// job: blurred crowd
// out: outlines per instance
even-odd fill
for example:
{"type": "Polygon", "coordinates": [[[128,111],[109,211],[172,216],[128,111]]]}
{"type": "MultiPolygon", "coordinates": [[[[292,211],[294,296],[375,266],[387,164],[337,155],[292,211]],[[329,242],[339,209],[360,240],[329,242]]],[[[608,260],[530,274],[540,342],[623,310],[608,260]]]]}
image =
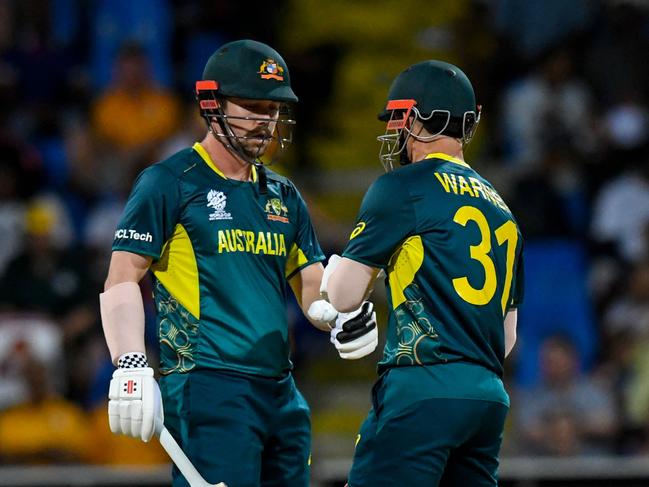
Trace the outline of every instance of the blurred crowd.
{"type": "MultiPolygon", "coordinates": [[[[205,128],[194,103],[192,89],[209,54],[225,41],[248,37],[269,43],[285,55],[298,96],[296,144],[276,169],[294,178],[306,197],[325,251],[339,251],[352,225],[361,195],[380,171],[375,138],[383,129],[376,119],[392,76],[409,64],[430,57],[458,63],[473,81],[484,118],[467,153],[468,162],[495,184],[516,215],[525,238],[526,295],[519,319],[519,342],[507,367],[507,382],[513,400],[503,453],[539,455],[649,454],[649,105],[648,90],[649,7],[643,1],[621,0],[442,0],[432,3],[418,0],[239,2],[235,0],[0,0],[0,463],[90,462],[95,463],[154,463],[166,461],[160,449],[110,435],[107,424],[106,395],[112,370],[99,321],[98,296],[103,287],[114,231],[132,181],[143,168],[202,138],[205,128]]],[[[315,440],[333,435],[351,447],[367,402],[339,397],[368,397],[376,354],[358,364],[341,363],[329,349],[328,338],[311,329],[291,306],[296,372],[313,407],[315,440]],[[332,394],[308,395],[311,388],[332,394]]],[[[153,313],[148,313],[147,336],[152,358],[157,348],[153,313]]],[[[149,280],[144,281],[143,296],[151,296],[149,280]]]]}

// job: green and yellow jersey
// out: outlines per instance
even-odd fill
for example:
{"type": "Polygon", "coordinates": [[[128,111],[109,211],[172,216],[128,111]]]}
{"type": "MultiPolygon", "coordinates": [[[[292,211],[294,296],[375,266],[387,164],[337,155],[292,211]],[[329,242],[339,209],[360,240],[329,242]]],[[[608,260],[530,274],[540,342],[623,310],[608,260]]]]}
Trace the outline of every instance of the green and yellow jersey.
{"type": "Polygon", "coordinates": [[[196,367],[233,370],[268,377],[281,377],[291,369],[286,308],[288,279],[303,268],[324,259],[304,202],[297,188],[287,179],[268,170],[267,194],[260,194],[258,183],[232,180],[225,177],[199,143],[145,169],[137,179],[115,234],[112,250],[127,251],[153,257],[154,292],[161,349],[161,373],[186,372],[196,367]]]}
{"type": "Polygon", "coordinates": [[[465,162],[443,154],[430,154],[426,159],[381,176],[369,189],[363,201],[357,223],[343,256],[376,268],[384,268],[387,274],[386,285],[390,308],[385,349],[379,365],[379,372],[398,366],[429,365],[452,362],[477,364],[502,377],[504,356],[504,317],[509,309],[518,305],[522,298],[523,285],[521,260],[522,236],[509,209],[494,188],[465,162]]]}

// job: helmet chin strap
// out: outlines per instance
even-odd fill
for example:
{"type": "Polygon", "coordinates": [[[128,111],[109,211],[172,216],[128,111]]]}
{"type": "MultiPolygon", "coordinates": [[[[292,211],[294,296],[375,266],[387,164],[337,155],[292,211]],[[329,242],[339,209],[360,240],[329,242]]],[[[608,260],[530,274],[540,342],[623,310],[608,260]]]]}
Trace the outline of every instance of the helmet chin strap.
{"type": "Polygon", "coordinates": [[[222,117],[213,117],[208,123],[208,130],[216,140],[222,143],[231,152],[245,162],[255,167],[257,174],[260,194],[264,195],[267,194],[267,176],[265,168],[263,164],[255,160],[251,160],[242,148],[240,143],[236,140],[236,136],[227,122],[221,107],[218,110],[222,117]],[[214,119],[222,130],[224,134],[217,134],[212,127],[212,123],[214,119]]]}
{"type": "MultiPolygon", "coordinates": [[[[405,166],[412,163],[412,159],[411,161],[409,154],[408,156],[407,143],[407,141],[408,137],[404,135],[402,130],[402,132],[399,137],[402,139],[403,146],[404,144],[403,150],[400,151],[399,156],[399,163],[401,166],[405,166]]],[[[408,135],[412,135],[411,131],[408,135]]]]}

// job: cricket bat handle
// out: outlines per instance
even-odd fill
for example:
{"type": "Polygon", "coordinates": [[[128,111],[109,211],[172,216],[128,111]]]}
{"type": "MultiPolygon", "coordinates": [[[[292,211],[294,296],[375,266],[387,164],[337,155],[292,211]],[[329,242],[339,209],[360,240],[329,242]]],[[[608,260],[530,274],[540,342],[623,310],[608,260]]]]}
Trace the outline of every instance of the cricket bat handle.
{"type": "Polygon", "coordinates": [[[199,473],[175,440],[163,424],[159,423],[156,426],[156,432],[159,438],[160,443],[169,456],[188,482],[191,487],[227,487],[225,483],[209,484],[199,473]]]}

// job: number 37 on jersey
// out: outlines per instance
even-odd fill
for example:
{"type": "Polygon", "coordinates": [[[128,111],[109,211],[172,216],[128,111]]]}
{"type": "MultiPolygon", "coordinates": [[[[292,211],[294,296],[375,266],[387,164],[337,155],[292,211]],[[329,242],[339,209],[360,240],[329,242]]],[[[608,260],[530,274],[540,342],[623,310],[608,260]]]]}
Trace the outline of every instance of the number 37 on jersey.
{"type": "Polygon", "coordinates": [[[503,314],[506,313],[508,302],[510,298],[516,253],[516,249],[519,237],[517,226],[512,220],[508,220],[493,231],[486,217],[480,209],[472,206],[462,206],[455,213],[453,221],[464,228],[470,223],[476,224],[480,234],[480,240],[478,244],[469,246],[469,253],[470,259],[477,261],[482,267],[484,271],[484,283],[479,287],[474,287],[467,276],[462,276],[451,279],[453,286],[458,295],[465,301],[474,305],[486,305],[496,296],[498,277],[494,261],[491,255],[493,246],[493,236],[498,247],[503,247],[506,253],[504,282],[502,293],[499,297],[503,314]]]}

